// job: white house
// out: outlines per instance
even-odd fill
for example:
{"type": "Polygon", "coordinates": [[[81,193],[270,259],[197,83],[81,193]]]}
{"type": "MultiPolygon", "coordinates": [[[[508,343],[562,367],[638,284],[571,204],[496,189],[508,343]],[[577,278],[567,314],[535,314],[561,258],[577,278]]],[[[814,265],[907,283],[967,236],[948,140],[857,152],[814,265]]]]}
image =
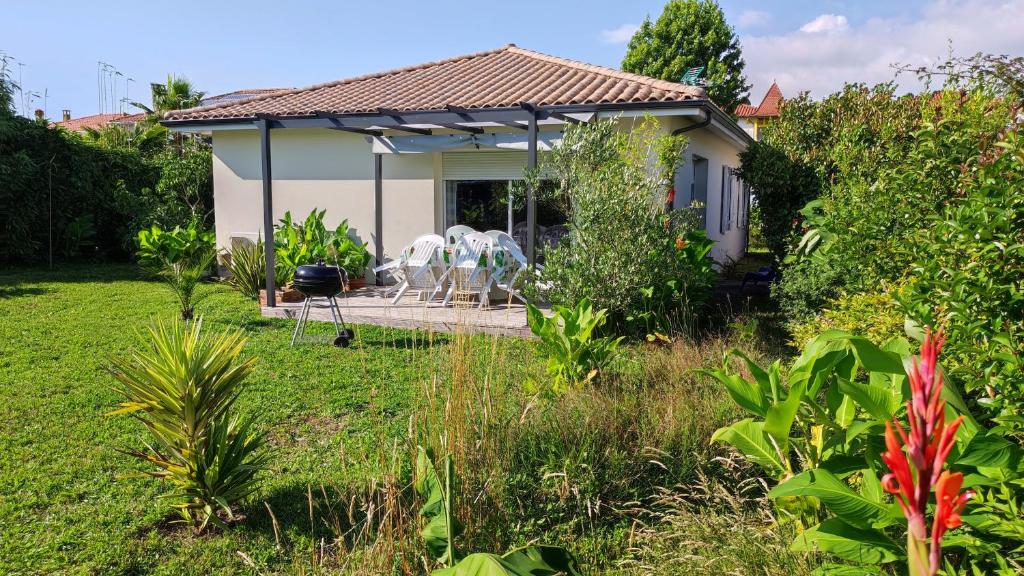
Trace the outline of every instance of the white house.
{"type": "Polygon", "coordinates": [[[548,224],[531,199],[526,207],[507,209],[508,184],[558,142],[566,124],[614,117],[625,131],[647,115],[656,118],[664,132],[686,132],[689,142],[677,174],[675,204],[678,208],[700,199],[706,206],[706,224],[710,237],[717,242],[712,256],[721,261],[739,257],[745,251],[747,195],[732,171],[739,165],[738,154],[752,141],[749,135],[707,98],[702,88],[669,82],[555,57],[509,45],[498,49],[374,74],[168,113],[163,123],[175,130],[211,134],[213,143],[216,234],[219,246],[229,248],[233,237],[256,238],[288,211],[300,218],[314,208],[326,209],[329,226],[345,219],[381,262],[390,258],[419,235],[467,221],[491,222],[499,228],[525,226],[534,233],[548,224]]]}

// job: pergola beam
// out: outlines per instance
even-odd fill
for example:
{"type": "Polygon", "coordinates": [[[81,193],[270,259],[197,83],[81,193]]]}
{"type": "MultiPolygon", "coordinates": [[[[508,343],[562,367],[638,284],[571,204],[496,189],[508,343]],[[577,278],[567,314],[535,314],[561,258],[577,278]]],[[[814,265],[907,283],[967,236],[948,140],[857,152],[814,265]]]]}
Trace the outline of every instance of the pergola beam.
{"type": "Polygon", "coordinates": [[[401,131],[406,132],[423,135],[432,135],[432,130],[424,128],[414,127],[403,125],[400,126],[390,127],[388,129],[397,131],[401,131]]]}
{"type": "MultiPolygon", "coordinates": [[[[496,123],[506,126],[522,130],[529,130],[529,126],[518,122],[510,121],[500,121],[496,123]]],[[[529,123],[529,120],[526,122],[529,123]]]]}
{"type": "Polygon", "coordinates": [[[476,126],[471,126],[463,125],[452,123],[445,123],[443,124],[438,124],[440,127],[452,130],[465,132],[475,134],[482,134],[485,132],[484,128],[476,126]]]}
{"type": "Polygon", "coordinates": [[[344,126],[332,126],[328,129],[334,130],[365,135],[374,136],[383,136],[383,132],[379,130],[373,130],[369,129],[352,127],[344,126]]]}

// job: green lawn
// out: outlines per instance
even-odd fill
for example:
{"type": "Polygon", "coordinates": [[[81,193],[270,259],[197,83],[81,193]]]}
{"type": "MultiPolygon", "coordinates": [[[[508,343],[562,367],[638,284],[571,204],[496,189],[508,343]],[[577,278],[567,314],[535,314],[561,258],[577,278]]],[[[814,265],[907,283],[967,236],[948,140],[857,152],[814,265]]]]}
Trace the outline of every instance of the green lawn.
{"type": "MultiPolygon", "coordinates": [[[[109,359],[144,344],[141,331],[152,318],[174,318],[177,304],[160,284],[141,279],[133,265],[66,266],[52,272],[37,270],[0,272],[0,408],[0,573],[195,574],[250,572],[240,554],[245,554],[259,567],[273,571],[295,571],[311,539],[306,493],[308,485],[354,485],[374,474],[380,447],[407,441],[409,420],[422,390],[443,367],[453,345],[448,337],[377,327],[357,327],[357,342],[351,349],[337,349],[322,343],[289,348],[292,321],[261,319],[254,303],[224,289],[199,305],[206,330],[243,329],[250,337],[244,353],[259,359],[238,409],[254,413],[269,437],[273,460],[257,494],[244,505],[245,521],[228,532],[197,536],[167,523],[173,517],[158,480],[127,475],[142,468],[117,448],[141,446],[146,434],[130,416],[106,417],[119,398],[110,389],[109,359]],[[273,509],[289,546],[284,553],[276,549],[273,529],[264,502],[273,509]]],[[[510,383],[543,370],[529,343],[517,339],[470,339],[470,353],[480,356],[479,369],[485,369],[497,346],[510,383]]],[[[331,329],[321,323],[315,330],[326,337],[331,329]]]]}

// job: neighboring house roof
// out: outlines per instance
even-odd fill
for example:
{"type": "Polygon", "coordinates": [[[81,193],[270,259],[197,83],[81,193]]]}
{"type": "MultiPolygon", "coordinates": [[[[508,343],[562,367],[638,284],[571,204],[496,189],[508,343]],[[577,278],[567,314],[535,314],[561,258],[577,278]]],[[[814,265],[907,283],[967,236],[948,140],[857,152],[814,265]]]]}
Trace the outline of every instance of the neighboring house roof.
{"type": "Polygon", "coordinates": [[[754,106],[747,104],[740,104],[733,113],[738,117],[759,118],[775,117],[779,116],[779,106],[783,98],[782,92],[774,81],[771,86],[758,106],[754,106]]]}
{"type": "Polygon", "coordinates": [[[249,99],[257,96],[279,92],[285,90],[289,90],[292,88],[257,88],[253,89],[245,89],[233,91],[228,93],[205,97],[200,100],[199,107],[203,107],[226,102],[236,102],[249,99]]]}
{"type": "Polygon", "coordinates": [[[656,79],[539,53],[510,45],[498,49],[297,89],[291,89],[255,97],[239,102],[225,102],[166,113],[165,120],[250,119],[261,113],[288,117],[312,116],[319,112],[338,114],[375,113],[382,109],[402,111],[442,110],[449,106],[473,109],[516,107],[526,103],[538,106],[670,102],[688,100],[706,100],[704,88],[656,79]]]}
{"type": "Polygon", "coordinates": [[[51,123],[50,127],[61,127],[72,132],[81,132],[88,128],[98,129],[113,121],[122,119],[128,115],[124,113],[111,113],[90,115],[58,122],[51,123]]]}
{"type": "Polygon", "coordinates": [[[143,112],[139,113],[131,114],[124,115],[124,116],[111,121],[112,123],[123,124],[132,124],[140,122],[146,119],[147,114],[143,112]]]}

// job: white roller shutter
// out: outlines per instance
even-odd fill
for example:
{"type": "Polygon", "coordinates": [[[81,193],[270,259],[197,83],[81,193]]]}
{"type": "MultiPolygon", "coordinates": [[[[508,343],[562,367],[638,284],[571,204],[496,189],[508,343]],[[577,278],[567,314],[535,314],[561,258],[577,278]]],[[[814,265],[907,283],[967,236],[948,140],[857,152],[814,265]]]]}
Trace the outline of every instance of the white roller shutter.
{"type": "Polygon", "coordinates": [[[523,151],[472,151],[470,152],[443,152],[442,157],[442,177],[446,180],[513,180],[523,178],[524,170],[527,163],[527,153],[523,151]]]}

